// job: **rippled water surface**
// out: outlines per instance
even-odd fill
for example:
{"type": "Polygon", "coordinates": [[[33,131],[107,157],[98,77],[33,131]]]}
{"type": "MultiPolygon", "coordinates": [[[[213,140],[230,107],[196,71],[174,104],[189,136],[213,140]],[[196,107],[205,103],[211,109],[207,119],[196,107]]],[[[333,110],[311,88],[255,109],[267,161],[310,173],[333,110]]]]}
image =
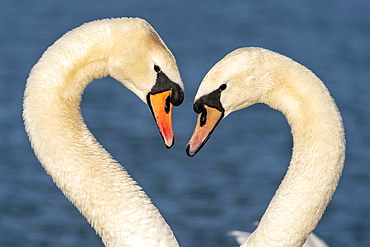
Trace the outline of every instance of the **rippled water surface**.
{"type": "Polygon", "coordinates": [[[370,2],[358,0],[328,3],[324,1],[208,1],[125,1],[12,1],[4,0],[0,9],[0,228],[0,246],[102,246],[101,241],[86,221],[56,187],[34,156],[22,125],[21,106],[25,82],[30,70],[46,48],[67,31],[85,22],[106,17],[139,16],[151,23],[175,55],[186,87],[186,97],[184,103],[174,111],[175,145],[170,151],[164,147],[148,107],[130,92],[111,78],[97,80],[88,86],[83,97],[82,112],[89,127],[97,138],[141,185],[167,220],[182,246],[236,246],[234,239],[226,234],[230,230],[254,230],[253,222],[260,219],[287,168],[291,154],[292,143],[289,126],[282,115],[262,104],[232,114],[222,121],[208,143],[195,158],[185,156],[185,146],[192,133],[196,117],[192,110],[192,102],[200,81],[213,64],[235,48],[246,46],[259,46],[280,52],[307,66],[323,80],[336,100],[344,118],[348,146],[344,173],[337,191],[315,232],[331,246],[370,246],[370,159],[369,106],[370,84],[370,2]]]}

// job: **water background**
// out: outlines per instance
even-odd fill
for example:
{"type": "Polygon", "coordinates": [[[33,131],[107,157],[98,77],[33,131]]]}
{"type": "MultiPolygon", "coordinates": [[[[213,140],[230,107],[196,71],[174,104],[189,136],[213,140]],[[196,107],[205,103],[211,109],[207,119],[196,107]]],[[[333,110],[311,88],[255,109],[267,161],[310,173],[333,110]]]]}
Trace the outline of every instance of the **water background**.
{"type": "Polygon", "coordinates": [[[331,246],[370,246],[370,124],[369,103],[370,93],[370,1],[356,0],[323,1],[319,0],[293,1],[274,1],[270,0],[250,1],[239,0],[231,1],[148,1],[86,1],[47,1],[43,0],[23,1],[3,0],[0,9],[0,246],[22,247],[41,246],[102,246],[101,241],[86,221],[56,187],[34,156],[22,124],[21,107],[26,78],[30,70],[46,48],[67,31],[85,22],[106,17],[139,16],[151,23],[175,55],[186,87],[186,97],[184,103],[174,111],[174,126],[176,134],[176,145],[171,149],[166,151],[147,106],[134,95],[111,78],[96,80],[87,89],[83,97],[82,112],[89,127],[97,138],[142,186],[171,226],[182,247],[209,246],[236,246],[234,239],[226,235],[229,230],[254,231],[253,222],[260,219],[287,168],[291,154],[292,142],[289,127],[282,114],[261,104],[232,114],[222,121],[207,144],[195,158],[185,156],[185,146],[193,131],[196,115],[192,110],[192,102],[198,86],[206,72],[222,57],[236,48],[246,46],[261,46],[289,56],[311,69],[325,82],[343,115],[348,145],[344,172],[338,188],[315,232],[331,246]]]}

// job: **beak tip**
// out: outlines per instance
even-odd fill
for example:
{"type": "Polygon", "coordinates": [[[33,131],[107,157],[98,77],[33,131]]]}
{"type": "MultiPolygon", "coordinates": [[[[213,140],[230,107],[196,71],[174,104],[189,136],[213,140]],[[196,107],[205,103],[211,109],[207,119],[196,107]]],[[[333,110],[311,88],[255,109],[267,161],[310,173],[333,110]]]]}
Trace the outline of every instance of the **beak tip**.
{"type": "Polygon", "coordinates": [[[172,140],[166,140],[165,138],[164,142],[167,149],[170,149],[172,146],[173,148],[173,146],[175,142],[174,138],[170,139],[172,140]]]}
{"type": "Polygon", "coordinates": [[[197,150],[190,150],[190,142],[186,147],[186,154],[190,157],[194,157],[194,156],[197,152],[197,150]]]}

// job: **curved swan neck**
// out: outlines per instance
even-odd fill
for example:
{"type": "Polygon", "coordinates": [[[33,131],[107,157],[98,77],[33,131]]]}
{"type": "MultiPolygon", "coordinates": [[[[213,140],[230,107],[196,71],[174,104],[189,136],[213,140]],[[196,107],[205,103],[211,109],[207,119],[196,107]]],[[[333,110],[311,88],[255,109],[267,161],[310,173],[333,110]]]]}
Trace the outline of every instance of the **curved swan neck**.
{"type": "MultiPolygon", "coordinates": [[[[95,139],[84,123],[81,115],[79,106],[83,90],[91,80],[108,75],[107,64],[107,54],[113,44],[110,34],[110,24],[116,20],[105,20],[90,23],[68,33],[47,50],[32,70],[27,82],[24,101],[24,110],[23,114],[27,131],[32,145],[37,156],[45,169],[57,185],[69,199],[87,219],[101,237],[106,246],[151,246],[174,247],[179,245],[166,222],[147,196],[128,174],[95,139]],[[93,29],[89,29],[90,25],[95,25],[93,29]]],[[[126,20],[119,18],[119,23],[126,20]]]]}
{"type": "Polygon", "coordinates": [[[328,91],[320,80],[309,70],[295,62],[286,60],[289,69],[281,73],[276,86],[268,93],[262,102],[284,113],[291,127],[294,142],[292,158],[286,175],[269,205],[256,230],[242,246],[302,246],[308,236],[316,226],[332,196],[338,183],[343,168],[345,144],[342,120],[338,110],[328,91]]]}

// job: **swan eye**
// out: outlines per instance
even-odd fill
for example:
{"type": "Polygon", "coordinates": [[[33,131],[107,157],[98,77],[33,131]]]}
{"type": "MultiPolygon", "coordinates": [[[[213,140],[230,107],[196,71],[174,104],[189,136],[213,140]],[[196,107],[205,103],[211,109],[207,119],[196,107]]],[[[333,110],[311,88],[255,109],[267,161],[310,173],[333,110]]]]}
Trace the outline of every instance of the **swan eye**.
{"type": "Polygon", "coordinates": [[[160,67],[158,65],[154,65],[154,70],[158,73],[162,72],[161,71],[160,67]]]}
{"type": "Polygon", "coordinates": [[[227,85],[226,84],[222,84],[219,88],[220,91],[222,91],[226,89],[227,87],[227,85]]]}

